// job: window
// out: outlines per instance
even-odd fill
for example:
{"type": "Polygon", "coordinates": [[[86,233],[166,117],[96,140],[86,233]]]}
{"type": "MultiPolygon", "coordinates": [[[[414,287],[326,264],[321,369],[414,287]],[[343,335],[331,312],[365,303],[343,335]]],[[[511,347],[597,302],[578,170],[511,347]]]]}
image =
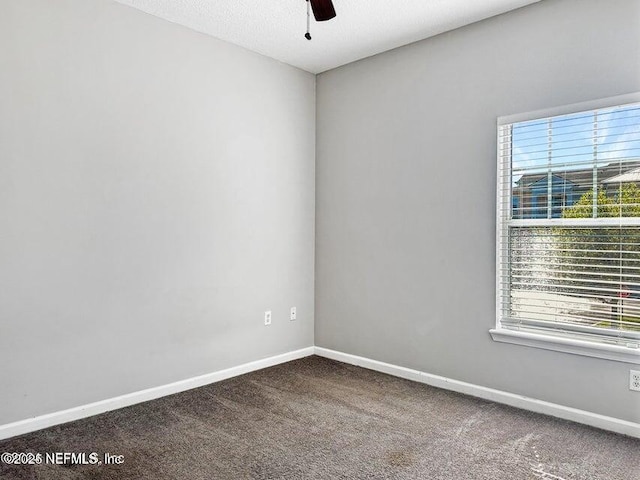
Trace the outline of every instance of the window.
{"type": "Polygon", "coordinates": [[[640,94],[572,106],[553,111],[501,118],[498,123],[497,277],[497,326],[490,332],[495,340],[640,364],[640,94]]]}

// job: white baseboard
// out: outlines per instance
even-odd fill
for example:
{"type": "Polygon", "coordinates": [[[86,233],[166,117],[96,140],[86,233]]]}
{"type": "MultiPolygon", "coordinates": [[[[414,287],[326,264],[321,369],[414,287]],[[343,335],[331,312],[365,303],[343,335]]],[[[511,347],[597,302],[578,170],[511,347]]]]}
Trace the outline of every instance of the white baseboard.
{"type": "Polygon", "coordinates": [[[308,356],[313,355],[315,347],[308,347],[302,349],[243,364],[238,366],[156,387],[151,388],[84,405],[7,424],[0,426],[0,440],[31,432],[56,425],[88,417],[188,390],[254,371],[308,356]]]}
{"type": "Polygon", "coordinates": [[[165,385],[151,388],[73,408],[27,419],[0,426],[0,440],[80,419],[206,385],[247,373],[315,354],[320,356],[426,384],[523,409],[556,417],[634,437],[640,438],[640,424],[539,400],[451,379],[444,377],[320,347],[308,347],[302,349],[271,357],[165,385]]]}
{"type": "Polygon", "coordinates": [[[598,414],[578,409],[531,398],[460,381],[366,358],[315,346],[314,351],[316,355],[414,381],[511,406],[587,425],[633,437],[640,438],[640,424],[598,414]]]}

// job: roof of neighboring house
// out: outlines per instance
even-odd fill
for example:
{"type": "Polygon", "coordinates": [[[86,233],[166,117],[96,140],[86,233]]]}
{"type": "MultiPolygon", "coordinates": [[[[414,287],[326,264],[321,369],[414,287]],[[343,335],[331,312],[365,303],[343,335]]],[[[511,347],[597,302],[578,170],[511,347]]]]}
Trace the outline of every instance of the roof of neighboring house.
{"type": "MultiPolygon", "coordinates": [[[[640,158],[632,158],[610,163],[597,169],[597,176],[598,182],[608,183],[619,182],[619,179],[613,180],[614,177],[620,177],[624,174],[628,173],[632,170],[638,172],[638,180],[621,180],[631,182],[640,181],[640,158]]],[[[554,171],[553,175],[561,179],[574,184],[579,187],[590,187],[593,182],[593,167],[562,171],[554,171]]],[[[547,178],[548,173],[537,173],[535,174],[525,174],[516,182],[519,187],[529,187],[533,184],[543,179],[547,178]]]]}
{"type": "MultiPolygon", "coordinates": [[[[564,185],[576,183],[569,178],[564,176],[561,171],[561,174],[553,173],[552,176],[552,183],[559,183],[564,185]]],[[[548,178],[547,174],[543,174],[538,180],[528,184],[529,187],[533,187],[534,185],[539,184],[545,188],[547,188],[548,178]]]]}
{"type": "Polygon", "coordinates": [[[604,183],[621,183],[640,182],[640,168],[636,168],[627,172],[607,179],[602,182],[604,183]]]}

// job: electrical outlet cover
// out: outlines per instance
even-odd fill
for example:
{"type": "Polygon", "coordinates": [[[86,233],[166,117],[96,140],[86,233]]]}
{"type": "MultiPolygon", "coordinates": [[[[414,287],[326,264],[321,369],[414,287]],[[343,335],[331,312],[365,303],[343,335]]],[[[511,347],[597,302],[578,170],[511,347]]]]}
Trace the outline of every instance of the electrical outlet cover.
{"type": "Polygon", "coordinates": [[[271,325],[272,315],[271,311],[265,311],[264,321],[265,325],[271,325]]]}
{"type": "Polygon", "coordinates": [[[632,370],[630,372],[630,390],[636,391],[640,391],[640,371],[636,371],[632,370]]]}

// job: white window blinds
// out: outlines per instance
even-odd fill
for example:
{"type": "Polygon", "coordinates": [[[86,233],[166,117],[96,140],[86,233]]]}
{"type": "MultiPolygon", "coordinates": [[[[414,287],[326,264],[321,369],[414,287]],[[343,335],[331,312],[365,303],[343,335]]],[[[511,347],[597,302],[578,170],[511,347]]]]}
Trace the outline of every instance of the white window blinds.
{"type": "Polygon", "coordinates": [[[499,125],[498,140],[498,246],[497,250],[498,328],[611,344],[634,349],[640,348],[640,103],[625,105],[499,125]]]}

